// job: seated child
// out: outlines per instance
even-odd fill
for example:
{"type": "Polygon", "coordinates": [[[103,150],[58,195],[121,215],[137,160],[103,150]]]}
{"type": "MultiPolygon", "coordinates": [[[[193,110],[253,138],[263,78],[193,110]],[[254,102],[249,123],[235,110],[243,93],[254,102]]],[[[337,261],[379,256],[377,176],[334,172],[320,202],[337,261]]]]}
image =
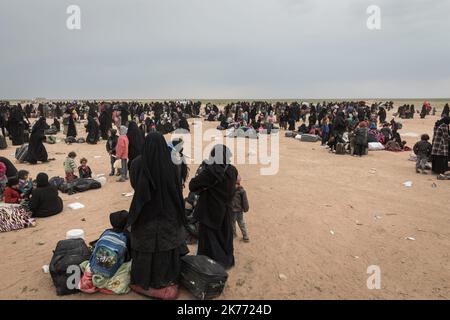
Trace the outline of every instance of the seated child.
{"type": "Polygon", "coordinates": [[[29,172],[25,170],[21,170],[18,172],[19,184],[19,188],[21,195],[22,193],[22,198],[29,198],[30,195],[32,191],[33,185],[32,179],[30,178],[29,177],[29,172]]]}
{"type": "Polygon", "coordinates": [[[75,162],[74,160],[76,157],[77,156],[75,152],[70,152],[64,162],[64,167],[66,178],[66,182],[71,182],[77,179],[78,178],[74,173],[77,167],[75,162]]]}
{"type": "Polygon", "coordinates": [[[4,201],[5,203],[14,204],[19,204],[21,200],[21,197],[19,189],[19,179],[16,177],[12,177],[8,179],[8,181],[7,186],[4,192],[4,201]]]}
{"type": "Polygon", "coordinates": [[[413,150],[416,155],[417,155],[416,168],[416,173],[420,173],[421,170],[422,174],[428,174],[425,170],[427,164],[430,156],[431,155],[432,147],[431,143],[429,142],[430,136],[424,133],[421,137],[421,141],[418,142],[414,145],[413,150]]]}
{"type": "Polygon", "coordinates": [[[250,242],[246,226],[244,219],[244,212],[248,212],[249,208],[249,205],[245,189],[241,185],[241,178],[239,175],[236,182],[236,189],[233,198],[232,203],[233,215],[233,219],[232,223],[233,233],[235,237],[237,236],[236,231],[236,220],[238,224],[243,236],[243,240],[246,242],[250,242]]]}
{"type": "Polygon", "coordinates": [[[90,168],[87,164],[87,160],[86,158],[82,158],[80,161],[80,165],[81,164],[78,168],[80,178],[92,178],[92,172],[90,168]]]}

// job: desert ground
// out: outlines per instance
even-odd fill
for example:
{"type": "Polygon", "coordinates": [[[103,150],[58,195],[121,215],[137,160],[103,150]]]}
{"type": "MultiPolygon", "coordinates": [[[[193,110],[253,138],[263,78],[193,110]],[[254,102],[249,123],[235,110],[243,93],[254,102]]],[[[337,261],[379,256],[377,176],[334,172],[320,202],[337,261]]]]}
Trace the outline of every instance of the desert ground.
{"type": "MultiPolygon", "coordinates": [[[[307,143],[286,137],[280,131],[279,172],[272,176],[262,176],[259,169],[265,165],[237,165],[249,197],[250,210],[245,216],[251,239],[250,243],[235,240],[236,265],[229,273],[229,280],[221,299],[450,299],[450,181],[438,181],[434,175],[415,174],[414,162],[408,161],[411,152],[394,153],[385,151],[371,152],[366,157],[356,158],[331,154],[318,143],[307,143]],[[381,272],[381,290],[368,290],[366,283],[368,277],[367,270],[370,265],[379,265],[381,272]],[[407,188],[402,184],[406,181],[413,181],[412,188],[407,188]]],[[[115,178],[108,177],[108,182],[102,189],[73,195],[61,194],[65,207],[64,212],[52,218],[38,219],[36,227],[0,234],[0,299],[146,299],[133,293],[124,296],[90,295],[82,293],[64,297],[57,297],[49,274],[43,273],[42,266],[49,264],[56,243],[64,238],[67,230],[80,228],[85,231],[87,241],[95,240],[109,225],[109,213],[129,208],[131,198],[121,194],[133,191],[129,183],[117,183],[115,178]],[[73,202],[82,202],[85,209],[74,211],[66,207],[73,202]]],[[[17,164],[18,169],[28,169],[34,178],[39,172],[46,172],[50,176],[64,176],[63,161],[68,151],[75,151],[80,157],[86,157],[95,175],[109,173],[109,159],[105,149],[105,141],[100,141],[98,145],[79,144],[67,145],[63,142],[46,146],[52,162],[38,165],[17,164]]],[[[431,133],[438,116],[430,116],[423,120],[416,115],[414,120],[401,120],[404,128],[400,131],[411,148],[419,138],[413,134],[431,133]]],[[[0,151],[0,155],[13,159],[15,148],[10,145],[7,150],[0,151]]],[[[190,293],[182,289],[180,299],[191,299],[190,293]]],[[[203,123],[203,128],[215,128],[217,123],[203,123]]],[[[79,136],[86,136],[81,123],[78,128],[79,136]]],[[[197,165],[193,164],[189,175],[194,176],[197,165]]],[[[202,119],[190,119],[191,129],[197,126],[191,124],[202,119]]],[[[195,246],[190,246],[191,254],[195,254],[195,246]]]]}

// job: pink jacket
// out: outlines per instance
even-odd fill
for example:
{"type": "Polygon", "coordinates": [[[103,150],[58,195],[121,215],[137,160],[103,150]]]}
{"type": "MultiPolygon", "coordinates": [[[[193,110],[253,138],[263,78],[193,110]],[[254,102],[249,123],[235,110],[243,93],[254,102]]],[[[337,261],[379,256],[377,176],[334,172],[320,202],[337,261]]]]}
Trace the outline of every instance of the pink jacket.
{"type": "Polygon", "coordinates": [[[119,159],[128,159],[128,153],[129,141],[127,136],[125,135],[120,135],[118,139],[117,145],[116,148],[116,158],[119,159]]]}

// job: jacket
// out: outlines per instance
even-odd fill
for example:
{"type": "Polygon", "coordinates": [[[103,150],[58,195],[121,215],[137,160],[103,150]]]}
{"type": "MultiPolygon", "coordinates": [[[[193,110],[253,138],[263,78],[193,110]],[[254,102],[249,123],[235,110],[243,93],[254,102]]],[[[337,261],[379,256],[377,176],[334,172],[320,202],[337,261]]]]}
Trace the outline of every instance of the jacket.
{"type": "Polygon", "coordinates": [[[420,141],[416,143],[413,148],[414,153],[420,157],[425,158],[429,157],[431,155],[432,145],[427,141],[420,141]]]}
{"type": "Polygon", "coordinates": [[[16,204],[20,202],[20,193],[16,190],[10,187],[6,187],[5,191],[4,192],[4,201],[5,203],[16,204]]]}
{"type": "Polygon", "coordinates": [[[123,135],[119,136],[116,148],[116,158],[119,159],[128,159],[128,153],[129,141],[127,136],[126,135],[123,135]]]}
{"type": "Polygon", "coordinates": [[[245,190],[242,186],[238,186],[234,194],[232,202],[232,208],[233,212],[237,213],[242,212],[248,212],[249,208],[249,205],[247,195],[245,190]]]}

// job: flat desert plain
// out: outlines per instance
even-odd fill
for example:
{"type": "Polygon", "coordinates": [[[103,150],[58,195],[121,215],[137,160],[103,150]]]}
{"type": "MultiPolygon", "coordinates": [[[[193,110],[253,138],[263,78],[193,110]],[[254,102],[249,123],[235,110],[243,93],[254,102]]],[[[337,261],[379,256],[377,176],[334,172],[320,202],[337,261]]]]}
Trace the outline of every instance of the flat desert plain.
{"type": "MultiPolygon", "coordinates": [[[[450,299],[450,181],[438,181],[434,175],[415,174],[414,162],[408,161],[411,152],[394,153],[385,151],[371,152],[362,159],[331,154],[318,143],[307,143],[288,138],[281,131],[279,141],[279,170],[276,175],[264,176],[260,174],[261,165],[237,165],[249,197],[250,210],[245,216],[252,242],[246,244],[238,238],[235,242],[236,266],[229,272],[229,280],[221,299],[450,299]],[[369,291],[367,283],[369,266],[379,266],[381,273],[381,289],[369,291]],[[412,187],[408,188],[402,184],[406,181],[413,181],[412,187]]],[[[129,208],[131,198],[121,194],[133,191],[129,183],[117,183],[115,177],[108,177],[108,182],[102,189],[73,195],[61,194],[65,207],[62,213],[54,217],[38,220],[36,227],[0,234],[0,299],[146,299],[133,293],[124,296],[92,295],[81,293],[65,297],[57,297],[49,274],[43,273],[42,266],[49,264],[54,249],[58,241],[65,238],[66,230],[80,228],[85,231],[87,241],[95,240],[109,225],[109,213],[129,208]],[[73,211],[66,206],[75,201],[85,205],[84,209],[73,211]]],[[[67,145],[63,142],[46,146],[52,162],[33,166],[17,164],[18,169],[28,169],[34,178],[41,171],[53,176],[63,176],[63,162],[68,152],[75,151],[80,157],[86,157],[95,175],[109,173],[109,159],[105,149],[105,140],[96,145],[80,144],[67,145]]],[[[400,120],[403,124],[402,134],[411,148],[419,138],[413,134],[431,133],[438,116],[430,116],[423,120],[416,115],[414,120],[400,120]]],[[[194,122],[203,122],[203,128],[215,128],[218,123],[206,123],[199,119],[190,119],[191,129],[195,128],[194,122]]],[[[12,158],[16,147],[9,146],[7,150],[0,151],[0,155],[12,158]]],[[[187,291],[182,290],[180,299],[192,299],[187,291]]],[[[81,123],[78,130],[80,136],[86,136],[81,123]]],[[[190,175],[194,175],[197,165],[192,163],[190,175]]],[[[191,253],[195,255],[195,246],[190,246],[191,253]]]]}

